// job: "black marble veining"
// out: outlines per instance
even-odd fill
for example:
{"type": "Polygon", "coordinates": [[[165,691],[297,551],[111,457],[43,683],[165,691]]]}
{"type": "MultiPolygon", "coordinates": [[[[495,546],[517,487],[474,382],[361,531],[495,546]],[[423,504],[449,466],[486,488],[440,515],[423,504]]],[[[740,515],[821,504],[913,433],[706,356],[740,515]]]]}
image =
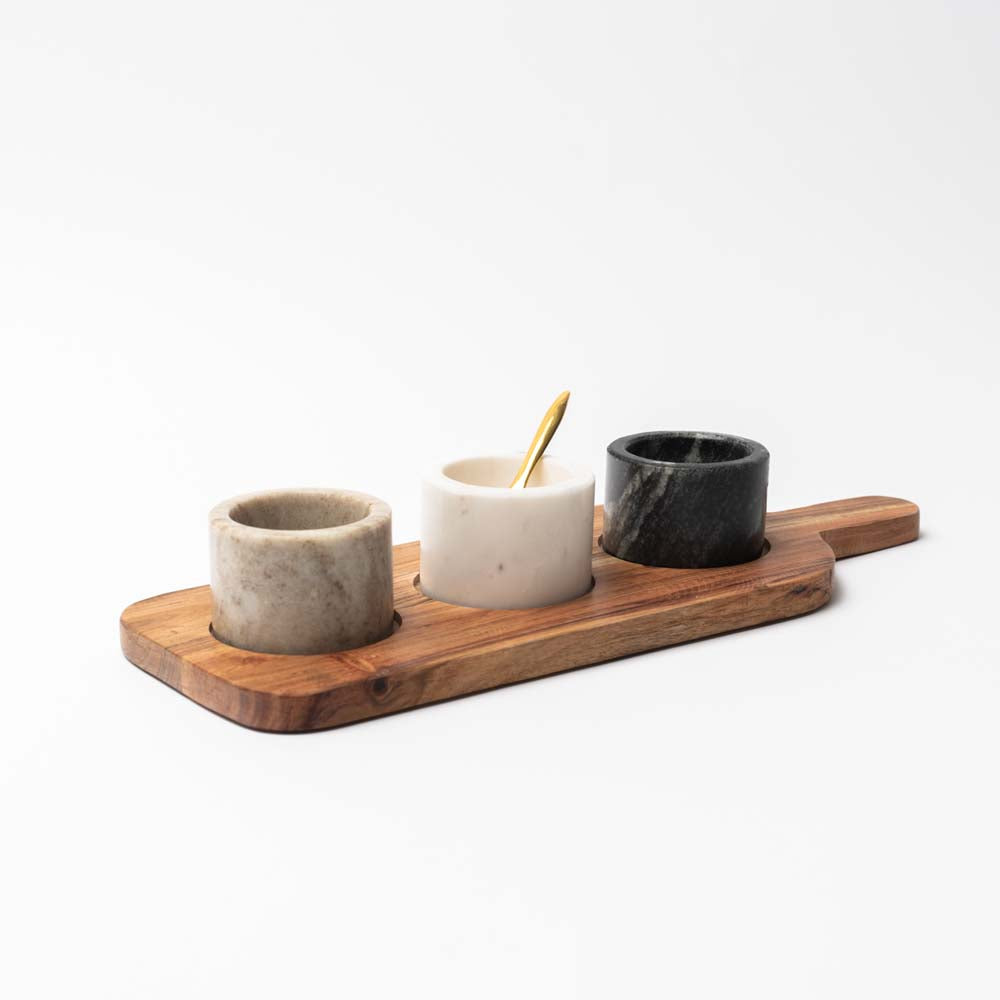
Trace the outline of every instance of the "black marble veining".
{"type": "Polygon", "coordinates": [[[760,443],[741,438],[706,432],[647,432],[619,438],[608,446],[603,545],[605,551],[621,559],[652,566],[691,568],[731,565],[756,559],[763,552],[769,453],[760,443]]]}

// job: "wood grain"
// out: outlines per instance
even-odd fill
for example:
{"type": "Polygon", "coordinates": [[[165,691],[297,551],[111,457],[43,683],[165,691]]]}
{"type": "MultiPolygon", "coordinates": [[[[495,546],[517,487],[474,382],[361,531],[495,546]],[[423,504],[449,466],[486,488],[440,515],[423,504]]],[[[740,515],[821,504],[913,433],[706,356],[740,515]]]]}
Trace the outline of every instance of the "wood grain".
{"type": "Polygon", "coordinates": [[[804,614],[829,601],[834,560],[915,540],[919,531],[919,510],[913,503],[893,498],[865,496],[767,515],[768,552],[756,562],[710,570],[682,570],[644,567],[613,558],[599,548],[603,509],[596,509],[592,591],[574,601],[539,609],[498,611],[463,608],[432,601],[418,590],[419,542],[394,547],[394,590],[398,623],[393,636],[367,647],[328,655],[280,656],[243,651],[217,641],[210,631],[211,597],[207,586],[161,595],[128,606],[120,618],[121,645],[128,660],[196,702],[244,726],[277,733],[320,730],[658,648],[804,614]]]}

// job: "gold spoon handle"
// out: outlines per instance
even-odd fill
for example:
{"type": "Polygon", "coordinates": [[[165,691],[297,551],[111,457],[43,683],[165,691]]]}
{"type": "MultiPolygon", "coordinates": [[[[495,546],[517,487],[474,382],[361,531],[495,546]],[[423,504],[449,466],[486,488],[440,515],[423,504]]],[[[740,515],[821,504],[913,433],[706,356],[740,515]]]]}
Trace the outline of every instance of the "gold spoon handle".
{"type": "Polygon", "coordinates": [[[511,484],[512,489],[526,487],[530,476],[556,431],[564,415],[570,394],[567,390],[560,394],[547,411],[541,422],[517,474],[511,484]]]}

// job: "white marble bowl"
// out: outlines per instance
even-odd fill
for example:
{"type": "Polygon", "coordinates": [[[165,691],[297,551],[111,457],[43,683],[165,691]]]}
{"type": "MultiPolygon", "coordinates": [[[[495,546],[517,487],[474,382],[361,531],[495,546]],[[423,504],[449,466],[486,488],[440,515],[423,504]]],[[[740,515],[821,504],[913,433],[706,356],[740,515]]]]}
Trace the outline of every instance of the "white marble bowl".
{"type": "Polygon", "coordinates": [[[218,504],[210,513],[212,629],[217,638],[231,645],[258,652],[290,654],[318,654],[362,646],[389,636],[393,627],[391,512],[387,503],[366,494],[336,489],[296,489],[247,494],[218,504]]]}
{"type": "Polygon", "coordinates": [[[522,455],[473,457],[433,467],[424,477],[420,550],[420,587],[425,594],[442,602],[479,608],[511,609],[543,606],[567,601],[586,593],[592,585],[591,559],[593,542],[594,478],[591,471],[545,456],[534,471],[527,488],[513,490],[508,487],[520,464],[522,455]]]}

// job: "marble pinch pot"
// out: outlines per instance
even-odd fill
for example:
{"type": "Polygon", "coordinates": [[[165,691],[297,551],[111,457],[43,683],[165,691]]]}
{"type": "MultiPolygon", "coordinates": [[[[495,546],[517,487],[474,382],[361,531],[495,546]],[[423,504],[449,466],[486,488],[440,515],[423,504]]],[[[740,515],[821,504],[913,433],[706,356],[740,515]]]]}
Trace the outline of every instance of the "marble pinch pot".
{"type": "Polygon", "coordinates": [[[386,638],[393,630],[391,511],[385,502],[363,493],[336,489],[293,489],[248,494],[219,503],[210,513],[212,630],[218,640],[243,649],[276,654],[317,654],[358,647],[386,638]]]}
{"type": "Polygon", "coordinates": [[[604,550],[617,558],[650,566],[685,568],[703,568],[738,564],[758,558],[764,550],[769,454],[762,444],[746,439],[717,433],[664,431],[634,434],[617,439],[608,446],[603,541],[604,550]]]}
{"type": "Polygon", "coordinates": [[[420,555],[420,587],[425,595],[450,604],[496,609],[513,609],[545,606],[571,600],[591,589],[594,503],[594,476],[587,470],[545,455],[536,467],[525,489],[509,489],[523,456],[493,455],[470,458],[435,466],[423,479],[420,555]]]}

